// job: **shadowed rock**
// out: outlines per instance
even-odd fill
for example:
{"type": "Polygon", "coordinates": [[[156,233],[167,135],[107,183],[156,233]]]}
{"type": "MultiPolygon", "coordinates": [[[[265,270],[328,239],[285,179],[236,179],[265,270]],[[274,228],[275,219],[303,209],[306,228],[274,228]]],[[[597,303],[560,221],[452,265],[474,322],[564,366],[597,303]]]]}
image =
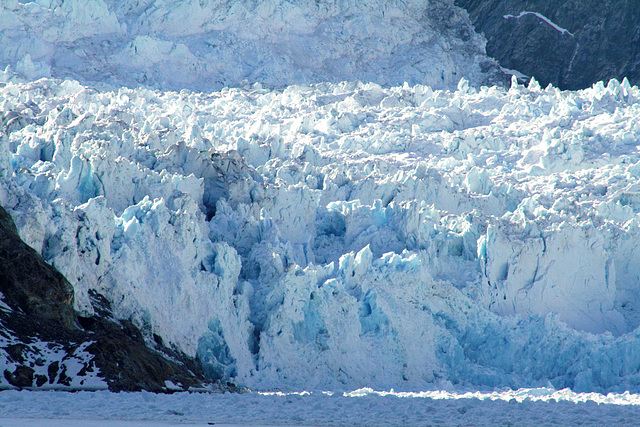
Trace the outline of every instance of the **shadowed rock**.
{"type": "Polygon", "coordinates": [[[528,76],[533,76],[544,85],[550,83],[562,89],[574,90],[589,87],[597,81],[628,78],[632,84],[640,84],[640,2],[629,0],[618,1],[574,0],[542,1],[538,0],[456,0],[457,5],[467,9],[477,31],[483,33],[487,40],[487,54],[496,59],[503,67],[516,70],[528,76]]]}
{"type": "Polygon", "coordinates": [[[0,290],[4,295],[8,304],[12,306],[18,306],[28,315],[37,317],[43,320],[57,321],[66,328],[73,328],[75,317],[73,309],[73,289],[63,275],[47,264],[37,252],[25,244],[20,238],[14,223],[10,216],[4,208],[0,207],[0,290]]]}

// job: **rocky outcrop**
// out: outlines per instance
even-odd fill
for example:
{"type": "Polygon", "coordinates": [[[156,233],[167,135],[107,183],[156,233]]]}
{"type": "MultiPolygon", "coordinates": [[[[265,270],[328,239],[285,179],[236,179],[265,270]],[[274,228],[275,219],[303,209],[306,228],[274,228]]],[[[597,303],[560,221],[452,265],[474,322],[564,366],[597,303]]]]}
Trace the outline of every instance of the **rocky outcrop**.
{"type": "Polygon", "coordinates": [[[0,289],[9,305],[23,309],[26,315],[58,323],[66,328],[73,328],[74,322],[74,313],[72,308],[73,296],[73,288],[61,274],[50,266],[31,248],[21,241],[11,216],[0,206],[0,289]]]}
{"type": "Polygon", "coordinates": [[[534,0],[456,0],[457,5],[467,9],[477,31],[483,33],[487,40],[487,54],[496,59],[504,68],[516,70],[528,76],[534,76],[542,85],[552,84],[560,88],[573,90],[588,87],[597,81],[628,78],[632,84],[640,84],[640,3],[636,1],[559,0],[554,2],[534,0]]]}
{"type": "Polygon", "coordinates": [[[157,392],[168,392],[180,390],[226,390],[232,387],[207,384],[199,364],[181,353],[168,348],[157,338],[153,349],[147,345],[140,330],[130,322],[113,319],[108,301],[95,291],[91,296],[96,316],[80,317],[73,310],[73,288],[62,274],[46,263],[39,254],[21,240],[10,215],[0,206],[0,290],[2,296],[0,310],[0,388],[106,389],[114,391],[127,391],[146,390],[157,392]]]}

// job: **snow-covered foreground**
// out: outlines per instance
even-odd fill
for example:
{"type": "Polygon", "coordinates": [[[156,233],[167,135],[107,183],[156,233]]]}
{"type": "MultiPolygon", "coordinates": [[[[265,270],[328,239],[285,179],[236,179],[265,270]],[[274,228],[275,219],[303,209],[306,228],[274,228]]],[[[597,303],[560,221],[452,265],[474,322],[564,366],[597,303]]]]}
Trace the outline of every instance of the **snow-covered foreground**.
{"type": "Polygon", "coordinates": [[[616,81],[574,93],[536,85],[473,89],[463,80],[456,91],[436,91],[422,85],[385,88],[371,83],[330,83],[273,90],[256,85],[206,94],[124,89],[108,93],[70,81],[40,80],[35,82],[3,84],[0,90],[3,130],[0,140],[0,203],[12,213],[23,239],[63,273],[75,287],[77,310],[91,312],[88,291],[95,288],[112,302],[116,317],[133,319],[152,341],[154,335],[202,361],[208,375],[259,389],[348,390],[366,386],[407,390],[461,383],[477,387],[569,387],[581,391],[640,390],[640,189],[637,183],[640,172],[640,90],[616,81]]]}
{"type": "Polygon", "coordinates": [[[15,426],[70,426],[93,425],[97,426],[174,425],[343,425],[389,426],[394,425],[517,425],[528,426],[551,425],[635,425],[640,417],[640,394],[577,394],[567,390],[527,389],[506,392],[476,393],[461,393],[440,391],[413,393],[375,392],[367,388],[346,393],[216,394],[187,394],[160,395],[143,392],[138,393],[81,392],[77,393],[10,391],[0,392],[0,425],[4,427],[15,426]]]}

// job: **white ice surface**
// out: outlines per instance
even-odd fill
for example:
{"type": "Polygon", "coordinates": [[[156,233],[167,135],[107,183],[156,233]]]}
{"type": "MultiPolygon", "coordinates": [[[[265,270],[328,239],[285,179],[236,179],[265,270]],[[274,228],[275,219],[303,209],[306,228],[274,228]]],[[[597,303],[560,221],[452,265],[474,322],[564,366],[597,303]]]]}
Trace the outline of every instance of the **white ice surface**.
{"type": "Polygon", "coordinates": [[[22,237],[68,278],[76,289],[76,309],[90,313],[88,290],[94,288],[110,299],[117,317],[133,319],[151,340],[152,333],[202,361],[208,374],[259,389],[352,389],[365,386],[414,390],[437,384],[463,383],[474,387],[548,386],[588,391],[639,390],[640,346],[640,217],[639,88],[615,81],[574,93],[542,88],[533,80],[528,87],[473,89],[462,79],[456,91],[435,91],[425,85],[385,87],[370,83],[329,83],[272,90],[256,86],[206,94],[125,89],[103,92],[71,81],[41,80],[28,83],[9,83],[0,88],[4,132],[0,138],[0,202],[14,217],[22,237]]]}
{"type": "Polygon", "coordinates": [[[375,426],[416,425],[465,425],[484,426],[507,425],[537,426],[544,425],[635,425],[640,415],[640,397],[636,394],[618,394],[574,393],[568,390],[555,390],[542,388],[488,393],[472,392],[434,391],[415,393],[376,392],[368,388],[346,393],[318,393],[240,394],[188,394],[158,395],[144,392],[136,393],[81,392],[77,393],[9,391],[0,394],[0,425],[4,427],[15,426],[91,426],[206,425],[310,425],[375,426]]]}
{"type": "Polygon", "coordinates": [[[403,0],[399,1],[373,0],[236,0],[232,1],[188,0],[153,1],[149,0],[43,0],[31,1],[3,0],[0,5],[0,67],[8,66],[28,79],[43,77],[73,78],[85,82],[133,86],[143,85],[159,88],[209,90],[241,85],[245,81],[277,86],[299,83],[351,80],[374,81],[381,84],[423,83],[441,88],[454,86],[462,75],[478,84],[485,81],[479,64],[489,61],[484,52],[484,41],[473,29],[466,13],[453,5],[453,0],[403,0]]]}
{"type": "MultiPolygon", "coordinates": [[[[29,366],[33,371],[34,377],[42,376],[48,380],[39,387],[43,389],[68,390],[107,390],[107,384],[99,375],[99,370],[92,361],[93,357],[86,349],[93,342],[89,341],[66,347],[58,343],[44,342],[35,337],[30,340],[23,341],[3,332],[0,336],[0,370],[3,374],[0,378],[0,390],[15,389],[16,387],[9,382],[4,372],[15,372],[18,365],[29,366]],[[21,359],[20,363],[9,356],[9,348],[14,345],[20,345],[25,346],[21,352],[21,359]],[[57,367],[54,371],[49,371],[51,364],[57,367]]],[[[2,301],[0,305],[0,310],[11,311],[10,307],[2,301]]]]}

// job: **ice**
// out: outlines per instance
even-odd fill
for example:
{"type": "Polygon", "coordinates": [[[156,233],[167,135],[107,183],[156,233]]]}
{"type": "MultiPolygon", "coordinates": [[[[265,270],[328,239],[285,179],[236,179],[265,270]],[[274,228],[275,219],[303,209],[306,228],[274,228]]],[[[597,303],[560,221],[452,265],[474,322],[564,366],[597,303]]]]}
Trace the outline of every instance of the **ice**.
{"type": "Polygon", "coordinates": [[[484,39],[474,32],[466,12],[454,6],[453,0],[435,0],[427,3],[414,0],[391,4],[382,0],[317,2],[284,0],[219,2],[215,1],[136,1],[123,3],[115,0],[47,0],[33,2],[13,1],[0,4],[0,62],[27,79],[46,77],[73,78],[86,83],[152,87],[166,89],[218,90],[224,87],[259,82],[270,86],[350,80],[374,81],[381,84],[422,83],[441,88],[454,88],[461,76],[465,76],[477,85],[489,80],[498,66],[484,54],[484,39]]]}
{"type": "Polygon", "coordinates": [[[448,91],[419,84],[390,86],[355,81],[269,88],[258,84],[212,92],[154,91],[145,88],[106,90],[62,80],[13,81],[11,69],[1,73],[0,202],[13,216],[21,236],[69,279],[76,291],[76,310],[91,314],[89,291],[95,289],[109,299],[117,318],[132,319],[151,343],[155,336],[201,361],[208,376],[260,389],[353,390],[359,388],[414,390],[454,384],[475,387],[549,387],[605,392],[639,389],[640,301],[638,295],[640,176],[639,88],[615,81],[572,93],[514,81],[510,88],[479,87],[460,80],[448,91]]]}
{"type": "Polygon", "coordinates": [[[199,427],[213,424],[222,426],[308,425],[328,426],[340,423],[357,426],[386,425],[390,426],[419,425],[431,423],[484,425],[529,424],[533,421],[549,424],[573,425],[583,424],[632,425],[640,413],[640,395],[631,393],[576,393],[568,389],[558,390],[547,387],[497,391],[429,390],[417,392],[405,392],[368,388],[352,389],[342,393],[308,391],[210,394],[200,393],[175,393],[171,394],[90,392],[64,393],[24,391],[3,391],[0,395],[0,418],[5,426],[81,426],[85,425],[127,427],[152,425],[167,426],[193,425],[199,427]]]}

